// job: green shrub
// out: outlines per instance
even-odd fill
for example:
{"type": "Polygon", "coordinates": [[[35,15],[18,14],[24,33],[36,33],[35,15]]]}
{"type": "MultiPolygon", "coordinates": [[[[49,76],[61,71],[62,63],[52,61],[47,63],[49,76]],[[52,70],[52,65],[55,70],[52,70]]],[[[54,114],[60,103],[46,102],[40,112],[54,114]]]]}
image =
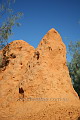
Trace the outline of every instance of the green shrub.
{"type": "Polygon", "coordinates": [[[0,55],[0,68],[4,67],[3,66],[3,57],[4,56],[0,55]]]}
{"type": "Polygon", "coordinates": [[[0,68],[6,67],[9,63],[9,57],[8,56],[0,55],[0,68]]]}

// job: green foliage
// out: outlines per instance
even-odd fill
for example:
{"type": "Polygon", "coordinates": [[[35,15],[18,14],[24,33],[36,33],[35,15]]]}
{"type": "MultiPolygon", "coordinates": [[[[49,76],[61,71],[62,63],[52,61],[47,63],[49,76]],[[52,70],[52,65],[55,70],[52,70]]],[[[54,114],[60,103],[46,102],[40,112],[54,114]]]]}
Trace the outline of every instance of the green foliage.
{"type": "Polygon", "coordinates": [[[71,62],[68,63],[69,72],[72,79],[73,86],[76,91],[80,97],[80,41],[79,41],[74,44],[71,42],[69,46],[69,50],[71,55],[72,55],[72,59],[71,62]]]}
{"type": "Polygon", "coordinates": [[[3,59],[2,55],[0,55],[0,69],[2,67],[2,63],[3,59]]]}
{"type": "Polygon", "coordinates": [[[0,55],[0,69],[5,68],[6,68],[6,67],[9,63],[9,56],[5,54],[10,50],[8,50],[8,46],[6,46],[3,50],[0,55]]]}
{"type": "Polygon", "coordinates": [[[9,58],[7,56],[3,57],[5,56],[0,56],[0,68],[2,68],[6,67],[9,63],[9,58]]]}
{"type": "Polygon", "coordinates": [[[14,13],[13,9],[11,9],[11,7],[12,1],[13,1],[14,4],[15,0],[8,0],[7,1],[7,2],[2,3],[0,6],[0,21],[1,19],[0,28],[0,49],[2,49],[8,42],[8,40],[9,36],[13,34],[12,31],[12,27],[15,25],[20,26],[20,23],[17,22],[18,18],[19,20],[23,14],[24,13],[18,12],[19,13],[14,13]],[[2,19],[5,18],[5,19],[3,22],[2,19]]]}

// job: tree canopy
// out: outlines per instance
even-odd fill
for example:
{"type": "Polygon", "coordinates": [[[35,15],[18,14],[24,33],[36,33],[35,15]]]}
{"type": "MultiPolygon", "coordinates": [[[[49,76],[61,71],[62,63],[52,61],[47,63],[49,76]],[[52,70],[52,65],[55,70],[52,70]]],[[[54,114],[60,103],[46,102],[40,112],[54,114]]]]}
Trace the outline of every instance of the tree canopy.
{"type": "Polygon", "coordinates": [[[20,12],[15,13],[13,9],[12,10],[11,5],[15,3],[15,0],[8,0],[4,1],[1,5],[0,3],[0,49],[2,49],[7,43],[8,45],[8,40],[9,36],[13,34],[12,29],[12,27],[16,25],[19,26],[20,26],[20,23],[16,21],[19,19],[20,19],[23,14],[24,13],[20,12]],[[4,22],[3,20],[4,18],[4,22]]]}
{"type": "Polygon", "coordinates": [[[71,62],[68,63],[69,72],[72,79],[73,86],[76,91],[80,97],[80,41],[79,41],[74,44],[71,42],[69,45],[69,51],[72,57],[71,62]]]}

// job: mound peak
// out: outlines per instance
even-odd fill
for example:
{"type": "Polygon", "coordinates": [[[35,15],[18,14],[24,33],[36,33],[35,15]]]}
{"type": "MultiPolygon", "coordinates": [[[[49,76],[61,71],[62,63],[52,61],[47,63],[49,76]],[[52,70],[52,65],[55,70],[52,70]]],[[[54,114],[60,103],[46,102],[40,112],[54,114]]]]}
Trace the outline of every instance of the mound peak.
{"type": "Polygon", "coordinates": [[[47,32],[47,33],[42,39],[39,44],[37,48],[35,49],[30,45],[24,41],[22,40],[17,40],[12,42],[1,51],[0,54],[2,53],[4,57],[4,52],[7,59],[8,57],[9,62],[7,66],[3,66],[0,71],[0,119],[3,120],[15,120],[13,119],[19,120],[17,119],[24,120],[55,120],[57,115],[57,120],[61,119],[62,120],[67,120],[68,117],[71,120],[71,117],[75,120],[79,114],[80,110],[80,103],[79,98],[77,94],[73,88],[71,82],[71,78],[70,78],[68,69],[66,63],[66,48],[62,40],[60,35],[56,30],[52,28],[52,29],[47,32]],[[8,52],[7,50],[8,47],[8,52]]]}

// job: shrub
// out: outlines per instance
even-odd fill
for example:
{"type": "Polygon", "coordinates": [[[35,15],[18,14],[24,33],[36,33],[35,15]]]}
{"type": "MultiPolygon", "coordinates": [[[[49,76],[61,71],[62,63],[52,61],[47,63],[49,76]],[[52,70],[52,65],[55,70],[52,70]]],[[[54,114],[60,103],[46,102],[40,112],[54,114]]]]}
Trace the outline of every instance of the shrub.
{"type": "Polygon", "coordinates": [[[0,56],[0,68],[6,67],[9,63],[9,57],[1,55],[0,56]]]}
{"type": "Polygon", "coordinates": [[[4,56],[0,55],[0,68],[4,67],[3,66],[3,57],[4,56]]]}

